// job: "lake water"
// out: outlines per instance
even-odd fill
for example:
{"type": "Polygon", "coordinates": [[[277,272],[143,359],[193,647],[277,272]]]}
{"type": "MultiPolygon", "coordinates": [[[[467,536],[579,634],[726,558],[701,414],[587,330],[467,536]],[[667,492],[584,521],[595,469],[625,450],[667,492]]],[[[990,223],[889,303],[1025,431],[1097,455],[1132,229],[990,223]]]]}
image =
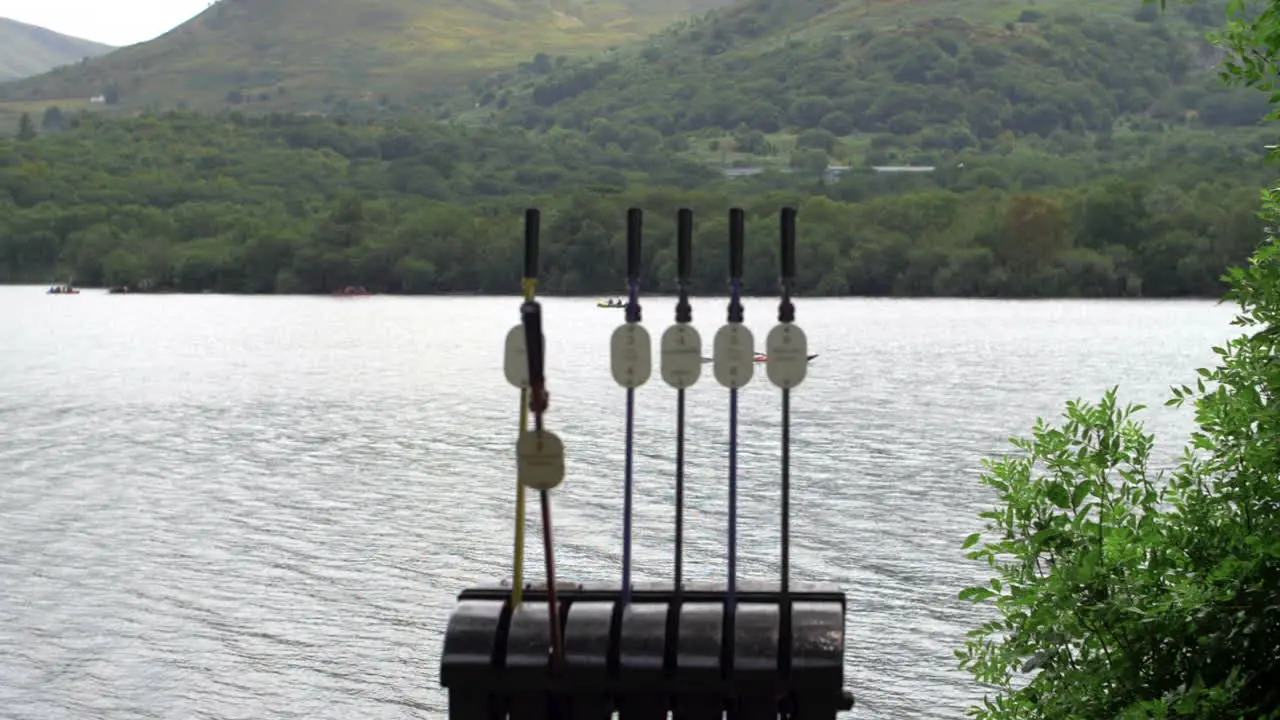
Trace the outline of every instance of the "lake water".
{"type": "MultiPolygon", "coordinates": [[[[458,589],[509,575],[517,392],[501,376],[501,338],[518,319],[517,298],[339,298],[191,296],[45,296],[42,288],[3,287],[0,295],[0,719],[269,718],[443,718],[437,668],[443,631],[458,589]]],[[[794,577],[837,582],[850,594],[847,683],[858,697],[858,718],[958,718],[980,692],[955,666],[952,651],[981,616],[955,594],[982,573],[958,548],[992,498],[977,481],[981,461],[1074,396],[1093,400],[1117,383],[1124,399],[1154,406],[1144,414],[1166,459],[1190,429],[1190,412],[1165,409],[1168,388],[1214,360],[1209,348],[1231,336],[1232,308],[1208,302],[802,300],[798,317],[819,357],[793,398],[794,577]]],[[[608,375],[607,337],[622,315],[585,300],[545,299],[551,427],[566,441],[570,476],[554,495],[560,578],[618,581],[625,394],[608,375]]],[[[719,581],[725,572],[727,394],[707,373],[689,395],[687,575],[719,581]]],[[[637,394],[636,579],[667,579],[671,568],[675,394],[656,377],[637,394]]],[[[766,579],[776,573],[778,392],[759,375],[741,395],[740,573],[766,579]]],[[[776,316],[776,299],[747,300],[747,321],[760,342],[776,316]]],[[[697,301],[694,318],[707,340],[725,316],[723,299],[697,301]]],[[[655,338],[672,320],[672,300],[649,298],[644,315],[655,338]]],[[[533,581],[542,577],[535,503],[531,503],[528,569],[533,581]]]]}

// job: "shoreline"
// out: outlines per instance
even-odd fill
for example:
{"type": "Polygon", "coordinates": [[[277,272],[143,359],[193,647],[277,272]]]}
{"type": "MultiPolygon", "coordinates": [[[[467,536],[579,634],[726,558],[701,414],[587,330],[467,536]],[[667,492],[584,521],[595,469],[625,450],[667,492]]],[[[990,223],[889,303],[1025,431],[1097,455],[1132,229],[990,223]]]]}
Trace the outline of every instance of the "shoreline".
{"type": "MultiPolygon", "coordinates": [[[[504,298],[522,298],[521,292],[515,291],[507,293],[493,293],[462,291],[428,293],[372,292],[366,294],[322,293],[277,293],[223,292],[212,290],[179,290],[171,289],[112,293],[107,286],[73,286],[82,293],[131,296],[208,295],[247,297],[300,297],[353,299],[376,297],[417,298],[479,298],[483,297],[504,298]]],[[[838,300],[861,299],[888,300],[964,300],[987,301],[1042,301],[1065,300],[1118,302],[1123,301],[1147,302],[1158,301],[1222,301],[1222,295],[1132,296],[1091,296],[1069,295],[1018,296],[869,295],[848,294],[844,295],[809,295],[796,293],[793,298],[809,300],[838,300]]],[[[578,293],[552,292],[539,290],[538,298],[577,299],[601,301],[611,298],[626,298],[626,292],[578,293]]],[[[32,288],[46,294],[51,284],[0,282],[0,288],[32,288]]],[[[641,298],[677,298],[675,292],[641,292],[641,298]]],[[[729,294],[692,294],[690,299],[727,299],[729,294]]],[[[759,294],[742,293],[742,298],[778,298],[777,293],[759,294]]]]}

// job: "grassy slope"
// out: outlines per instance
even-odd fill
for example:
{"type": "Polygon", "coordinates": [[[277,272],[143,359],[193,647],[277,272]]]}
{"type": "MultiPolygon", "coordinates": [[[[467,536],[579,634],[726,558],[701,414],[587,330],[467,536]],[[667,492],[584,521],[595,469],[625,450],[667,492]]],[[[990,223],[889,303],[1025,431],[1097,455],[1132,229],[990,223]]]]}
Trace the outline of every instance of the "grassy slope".
{"type": "Polygon", "coordinates": [[[825,30],[858,30],[867,28],[886,29],[935,20],[958,18],[977,26],[996,27],[1008,22],[1016,22],[1024,11],[1050,12],[1068,10],[1083,14],[1131,17],[1141,4],[1140,0],[846,0],[821,4],[831,7],[817,14],[804,26],[810,30],[816,25],[825,30]]]}
{"type": "Polygon", "coordinates": [[[396,103],[410,102],[422,94],[452,87],[478,74],[516,65],[540,52],[555,56],[610,46],[638,39],[679,17],[723,4],[724,0],[360,0],[222,0],[194,19],[153,41],[126,48],[108,57],[0,87],[0,100],[24,101],[87,97],[100,93],[110,81],[119,85],[121,106],[188,104],[199,109],[221,106],[231,91],[243,92],[260,108],[315,109],[326,97],[359,100],[387,95],[396,103]]]}
{"type": "Polygon", "coordinates": [[[93,57],[109,53],[113,47],[64,35],[42,28],[0,17],[0,82],[22,78],[46,72],[58,66],[81,61],[84,57],[93,57]]]}
{"type": "Polygon", "coordinates": [[[17,132],[20,125],[20,119],[23,114],[29,115],[33,121],[39,124],[44,113],[51,107],[57,107],[65,113],[75,113],[82,110],[91,111],[104,106],[92,104],[87,98],[79,100],[43,101],[14,101],[0,103],[0,135],[17,132]]]}
{"type": "MultiPolygon", "coordinates": [[[[767,27],[767,34],[777,45],[780,40],[814,40],[833,33],[851,33],[869,29],[887,31],[943,20],[961,20],[976,27],[996,29],[1008,23],[1017,23],[1027,12],[1041,14],[1069,11],[1085,16],[1132,20],[1145,0],[744,0],[716,11],[709,19],[711,27],[720,22],[731,26],[734,19],[747,15],[768,16],[773,23],[767,27]]],[[[681,30],[667,35],[688,38],[688,31],[681,30]]],[[[1182,3],[1169,2],[1170,10],[1177,10],[1182,3]]],[[[1197,0],[1203,5],[1214,5],[1213,0],[1197,0]]],[[[1211,10],[1221,17],[1222,7],[1211,10]]]]}
{"type": "MultiPolygon", "coordinates": [[[[1202,39],[1209,26],[1224,17],[1220,1],[1204,0],[1191,7],[1176,3],[1155,23],[1135,19],[1144,7],[1136,0],[746,0],[716,11],[700,21],[672,28],[643,45],[575,63],[551,73],[528,72],[495,77],[455,104],[456,117],[470,121],[498,120],[533,127],[550,123],[587,130],[598,117],[620,124],[652,125],[665,133],[690,131],[689,117],[729,116],[733,121],[716,129],[717,121],[704,121],[688,154],[709,164],[785,165],[799,127],[788,109],[796,99],[822,97],[862,125],[831,153],[834,161],[860,163],[871,133],[887,131],[861,121],[887,94],[910,93],[933,100],[926,104],[954,110],[922,113],[926,129],[966,125],[966,104],[974,88],[992,88],[1007,99],[1003,117],[1034,106],[1068,104],[1083,94],[1102,106],[1119,97],[1110,111],[1131,125],[1151,113],[1165,122],[1175,121],[1204,97],[1217,57],[1202,39]],[[900,80],[902,68],[919,49],[914,39],[951,38],[961,44],[948,79],[900,80]],[[763,128],[776,151],[767,157],[734,152],[727,133],[738,121],[755,128],[760,103],[781,109],[781,128],[763,128]],[[576,85],[553,101],[539,100],[532,90],[576,85]],[[1049,22],[1064,12],[1084,19],[1086,29],[1049,22]],[[1141,82],[1143,74],[1166,75],[1162,82],[1141,82]],[[994,62],[977,54],[978,48],[1004,59],[994,62]]],[[[909,146],[917,139],[898,137],[909,146]]]]}
{"type": "MultiPolygon", "coordinates": [[[[650,38],[646,43],[632,45],[619,52],[575,62],[566,72],[622,63],[623,71],[614,76],[630,75],[628,82],[666,83],[673,85],[696,78],[697,83],[720,80],[732,83],[756,70],[752,66],[764,55],[803,56],[810,47],[838,37],[853,38],[856,46],[885,35],[918,35],[936,28],[957,29],[975,43],[1002,46],[1039,33],[1032,16],[1053,16],[1065,13],[1116,23],[1125,27],[1149,27],[1133,18],[1143,5],[1142,0],[741,0],[690,23],[680,23],[650,38]],[[635,56],[641,53],[654,53],[646,63],[635,56]],[[715,53],[707,50],[718,37],[721,41],[715,53]]],[[[529,100],[529,91],[547,78],[529,72],[494,76],[469,98],[458,98],[456,108],[469,108],[478,100],[483,104],[504,94],[513,105],[529,100]]],[[[1184,3],[1170,3],[1170,10],[1159,19],[1181,42],[1202,43],[1207,27],[1188,22],[1184,3]]],[[[1190,10],[1219,19],[1223,16],[1222,0],[1201,0],[1190,10]]],[[[618,82],[599,83],[597,94],[613,92],[618,82]]],[[[493,106],[465,114],[477,118],[487,115],[493,106]]],[[[883,64],[884,58],[875,58],[874,64],[883,64]]]]}

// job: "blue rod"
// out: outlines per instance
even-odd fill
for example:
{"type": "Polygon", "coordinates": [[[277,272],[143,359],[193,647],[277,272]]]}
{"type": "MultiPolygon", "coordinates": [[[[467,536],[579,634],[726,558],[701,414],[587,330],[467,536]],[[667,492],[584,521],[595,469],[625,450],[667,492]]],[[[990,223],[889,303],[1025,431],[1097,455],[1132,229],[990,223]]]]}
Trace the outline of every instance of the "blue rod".
{"type": "Polygon", "coordinates": [[[626,400],[625,480],[624,493],[624,511],[622,603],[626,604],[630,602],[631,592],[632,523],[633,507],[633,439],[634,417],[634,389],[628,389],[626,400]]]}
{"type": "Polygon", "coordinates": [[[732,607],[737,595],[737,388],[731,388],[728,392],[728,601],[732,607]]]}
{"type": "MultiPolygon", "coordinates": [[[[634,389],[628,387],[626,393],[625,457],[622,586],[622,604],[628,604],[631,600],[633,485],[634,389]]],[[[642,214],[637,207],[628,210],[627,229],[627,274],[628,302],[625,312],[626,323],[639,323],[641,319],[641,310],[638,297],[639,293],[640,247],[642,214]]]]}
{"type": "MultiPolygon", "coordinates": [[[[728,558],[727,608],[732,618],[736,607],[737,503],[737,466],[738,388],[730,387],[730,400],[729,495],[728,558]]],[[[739,208],[731,208],[729,218],[730,301],[728,307],[728,322],[741,324],[745,319],[740,297],[744,267],[745,225],[745,212],[739,208]]],[[[727,630],[732,634],[732,627],[727,630]]]]}
{"type": "MultiPolygon", "coordinates": [[[[683,579],[683,536],[686,400],[686,391],[682,386],[677,392],[676,480],[675,497],[676,508],[675,533],[674,589],[677,594],[682,591],[683,579]]],[[[688,289],[692,260],[692,209],[682,208],[677,213],[677,279],[678,297],[675,314],[675,322],[682,324],[692,323],[692,310],[689,302],[688,289]]]]}
{"type": "MultiPolygon", "coordinates": [[[[728,557],[728,578],[727,595],[731,608],[736,598],[737,516],[737,475],[738,397],[738,389],[730,388],[729,423],[729,458],[728,557]]],[[[730,283],[731,289],[730,302],[732,306],[740,305],[741,278],[733,278],[730,283]]]]}

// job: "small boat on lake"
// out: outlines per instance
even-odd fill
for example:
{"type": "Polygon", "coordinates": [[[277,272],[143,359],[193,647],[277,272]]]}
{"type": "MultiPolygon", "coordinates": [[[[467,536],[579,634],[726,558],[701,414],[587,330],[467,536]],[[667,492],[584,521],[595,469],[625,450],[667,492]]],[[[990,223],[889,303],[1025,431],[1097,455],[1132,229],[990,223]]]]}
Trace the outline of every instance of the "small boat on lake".
{"type": "Polygon", "coordinates": [[[373,295],[364,286],[346,286],[341,291],[333,292],[334,296],[347,297],[356,297],[373,295]]]}
{"type": "Polygon", "coordinates": [[[54,285],[48,289],[47,294],[63,295],[68,294],[78,294],[81,292],[68,284],[54,285]]]}
{"type": "Polygon", "coordinates": [[[613,298],[613,299],[598,301],[597,303],[597,307],[604,308],[626,308],[626,302],[618,298],[613,298]]]}

